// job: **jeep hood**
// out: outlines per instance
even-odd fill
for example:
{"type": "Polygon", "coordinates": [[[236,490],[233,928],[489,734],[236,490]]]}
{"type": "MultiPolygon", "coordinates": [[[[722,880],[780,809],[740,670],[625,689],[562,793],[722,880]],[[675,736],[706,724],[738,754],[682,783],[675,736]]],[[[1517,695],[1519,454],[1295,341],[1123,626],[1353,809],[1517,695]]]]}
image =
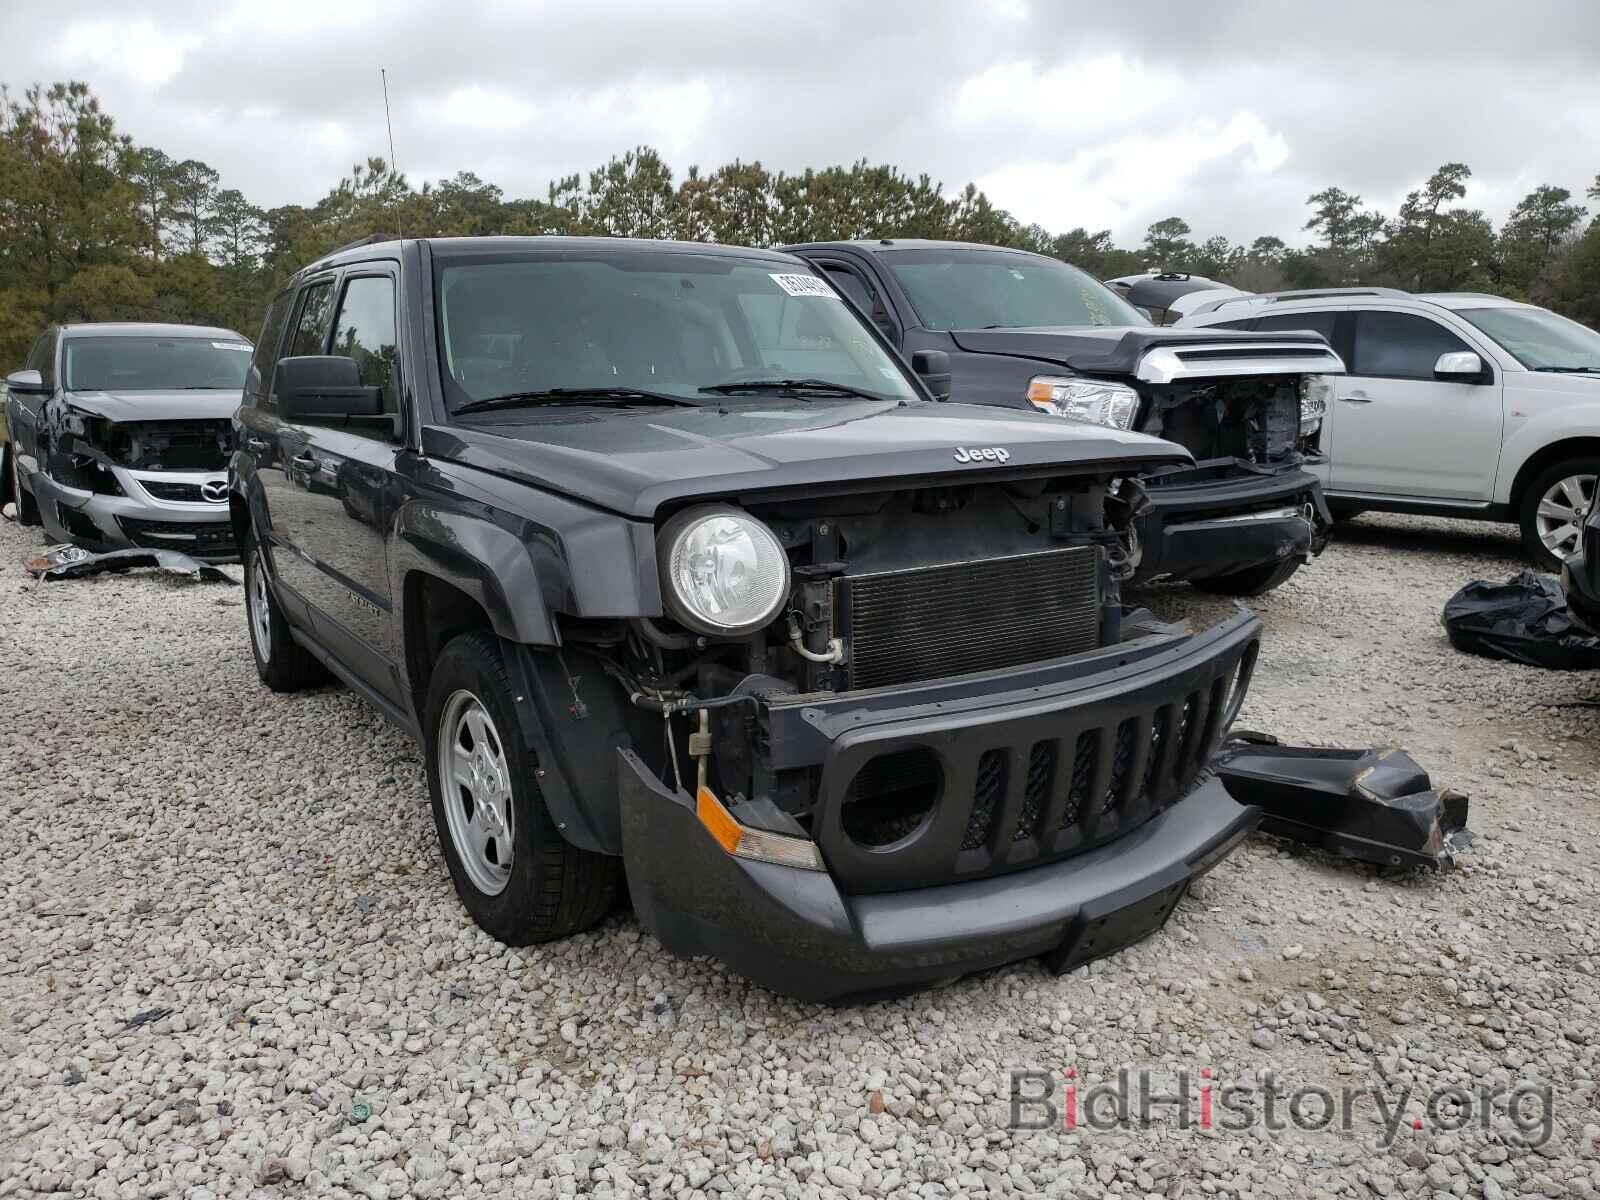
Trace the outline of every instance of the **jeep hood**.
{"type": "Polygon", "coordinates": [[[783,403],[732,401],[723,406],[654,410],[517,410],[423,429],[423,453],[564,494],[631,517],[652,518],[663,504],[702,497],[757,496],[785,490],[848,491],[858,484],[888,480],[957,482],[975,475],[1039,476],[1053,470],[1106,468],[1134,473],[1149,466],[1190,463],[1189,453],[1168,441],[1051,416],[952,403],[816,402],[783,403]],[[989,459],[955,456],[962,449],[1005,451],[989,459]]]}
{"type": "Polygon", "coordinates": [[[241,395],[238,390],[207,389],[199,390],[110,392],[106,391],[73,391],[65,393],[65,400],[73,408],[117,423],[130,422],[192,420],[225,420],[231,418],[240,405],[241,395]]]}
{"type": "Polygon", "coordinates": [[[964,352],[1036,359],[1086,374],[1127,376],[1163,384],[1174,379],[1225,374],[1342,374],[1345,366],[1320,335],[1310,332],[1247,332],[1206,328],[1190,330],[1152,327],[1038,327],[951,331],[951,337],[964,352]]]}

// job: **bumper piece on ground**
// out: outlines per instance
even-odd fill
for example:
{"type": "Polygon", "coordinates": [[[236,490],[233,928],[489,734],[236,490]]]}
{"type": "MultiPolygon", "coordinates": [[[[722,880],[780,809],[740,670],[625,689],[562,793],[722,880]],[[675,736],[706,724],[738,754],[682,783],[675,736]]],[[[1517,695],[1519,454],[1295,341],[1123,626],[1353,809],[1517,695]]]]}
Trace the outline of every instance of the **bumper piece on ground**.
{"type": "Polygon", "coordinates": [[[54,580],[76,578],[101,573],[148,567],[210,582],[237,582],[216,567],[175,551],[135,549],[119,550],[95,554],[75,545],[66,544],[52,547],[26,560],[24,568],[37,578],[54,580]]]}
{"type": "Polygon", "coordinates": [[[1219,780],[1235,800],[1261,808],[1263,831],[1351,858],[1384,865],[1420,865],[1442,870],[1453,866],[1457,854],[1470,844],[1467,796],[1447,789],[1434,789],[1427,772],[1403,749],[1329,749],[1282,746],[1266,735],[1236,733],[1212,759],[1219,780]]]}

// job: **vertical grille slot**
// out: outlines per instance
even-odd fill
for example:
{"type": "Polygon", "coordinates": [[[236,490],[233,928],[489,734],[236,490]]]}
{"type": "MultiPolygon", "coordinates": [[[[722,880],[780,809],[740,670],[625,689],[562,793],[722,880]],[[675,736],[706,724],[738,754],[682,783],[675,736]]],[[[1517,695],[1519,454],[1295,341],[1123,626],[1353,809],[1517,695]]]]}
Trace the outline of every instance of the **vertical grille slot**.
{"type": "Polygon", "coordinates": [[[1094,649],[1100,644],[1099,548],[1084,546],[1004,558],[842,578],[837,585],[836,607],[849,644],[848,668],[851,688],[872,688],[1021,665],[1094,649]]]}

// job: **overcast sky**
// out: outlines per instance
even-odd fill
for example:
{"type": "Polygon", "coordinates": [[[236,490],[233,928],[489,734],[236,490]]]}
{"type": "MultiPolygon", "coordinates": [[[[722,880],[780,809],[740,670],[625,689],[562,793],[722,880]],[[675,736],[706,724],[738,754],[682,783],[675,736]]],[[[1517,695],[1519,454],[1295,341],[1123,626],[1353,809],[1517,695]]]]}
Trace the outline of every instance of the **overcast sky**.
{"type": "Polygon", "coordinates": [[[588,169],[639,142],[656,146],[680,176],[691,163],[707,169],[737,157],[788,170],[867,158],[940,179],[949,193],[973,179],[1002,207],[1054,230],[1111,228],[1123,244],[1136,243],[1151,220],[1181,214],[1198,234],[1244,239],[1268,232],[1299,242],[1307,194],[1333,183],[1388,211],[1440,162],[1465,160],[1475,173],[1468,199],[1497,220],[1535,184],[1554,182],[1581,194],[1600,171],[1600,0],[1098,0],[993,0],[969,5],[928,0],[805,0],[799,5],[703,0],[464,0],[432,4],[401,0],[0,0],[0,74],[12,87],[72,77],[89,81],[125,132],[176,157],[200,157],[259,205],[315,201],[356,161],[387,149],[379,68],[388,68],[397,163],[415,183],[469,169],[515,196],[541,194],[550,178],[588,169]]]}

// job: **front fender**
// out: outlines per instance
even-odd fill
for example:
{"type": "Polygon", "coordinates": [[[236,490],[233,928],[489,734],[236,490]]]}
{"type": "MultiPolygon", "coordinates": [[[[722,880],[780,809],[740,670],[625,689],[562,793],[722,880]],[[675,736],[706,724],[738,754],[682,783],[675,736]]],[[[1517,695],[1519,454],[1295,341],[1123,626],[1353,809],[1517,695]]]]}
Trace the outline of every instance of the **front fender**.
{"type": "Polygon", "coordinates": [[[1581,395],[1540,397],[1540,410],[1524,418],[1517,417],[1518,399],[1508,395],[1505,402],[1506,409],[1505,432],[1495,484],[1494,501],[1508,505],[1519,473],[1534,455],[1558,442],[1582,439],[1600,440],[1600,387],[1590,386],[1596,395],[1592,399],[1581,395]]]}
{"type": "Polygon", "coordinates": [[[975,353],[952,348],[950,352],[952,380],[951,400],[955,402],[981,404],[1033,411],[1026,398],[1029,381],[1037,375],[1075,375],[1070,369],[1047,361],[1002,355],[975,353]]]}
{"type": "Polygon", "coordinates": [[[559,591],[566,572],[564,563],[551,553],[549,544],[527,544],[504,528],[480,516],[414,502],[402,506],[396,517],[390,561],[391,595],[403,596],[406,577],[415,571],[435,576],[473,598],[488,616],[495,633],[509,641],[541,646],[560,644],[545,587],[559,591]],[[550,581],[541,587],[541,574],[550,581]]]}

